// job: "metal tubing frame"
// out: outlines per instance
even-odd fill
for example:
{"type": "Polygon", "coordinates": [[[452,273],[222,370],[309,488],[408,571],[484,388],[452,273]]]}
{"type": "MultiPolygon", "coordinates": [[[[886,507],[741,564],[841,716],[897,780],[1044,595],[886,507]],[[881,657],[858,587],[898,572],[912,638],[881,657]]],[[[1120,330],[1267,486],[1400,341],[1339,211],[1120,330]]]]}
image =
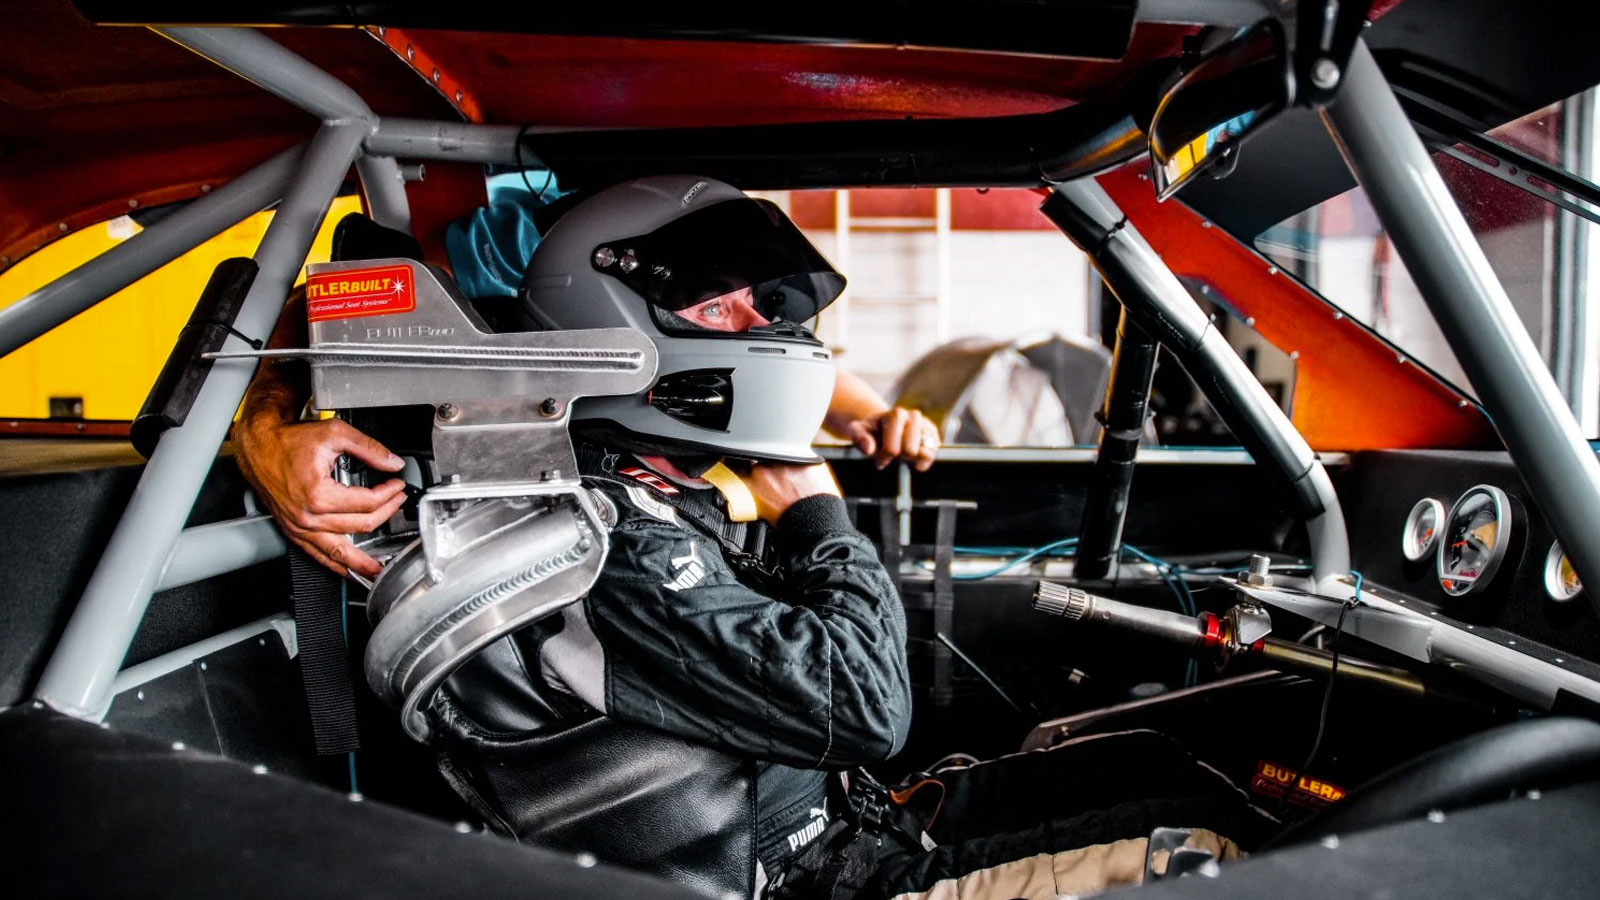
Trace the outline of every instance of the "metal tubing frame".
{"type": "Polygon", "coordinates": [[[1323,465],[1290,421],[1174,275],[1093,177],[1053,185],[1052,197],[1044,204],[1044,213],[1088,255],[1123,305],[1138,315],[1144,328],[1181,359],[1212,403],[1229,412],[1229,424],[1259,463],[1278,472],[1301,503],[1311,547],[1314,580],[1319,586],[1347,573],[1350,567],[1349,543],[1341,504],[1323,465]]]}
{"type": "MultiPolygon", "coordinates": [[[[100,718],[108,706],[115,677],[191,509],[256,368],[248,361],[217,361],[204,383],[184,425],[164,432],[39,682],[36,698],[62,712],[85,718],[100,718]]],[[[359,119],[325,123],[306,148],[299,175],[281,203],[254,257],[261,268],[234,324],[243,334],[263,337],[270,334],[328,208],[373,126],[369,120],[359,119]]]]}
{"type": "Polygon", "coordinates": [[[0,357],[7,355],[255,213],[278,201],[296,170],[304,150],[303,144],[282,151],[225,185],[188,204],[164,219],[0,310],[0,357]]]}
{"type": "Polygon", "coordinates": [[[276,633],[282,644],[286,657],[293,659],[298,653],[296,622],[287,613],[277,613],[236,628],[206,638],[198,642],[122,670],[115,679],[112,690],[114,695],[135,689],[248,639],[269,633],[276,633]]]}
{"type": "Polygon", "coordinates": [[[284,555],[288,545],[271,516],[262,514],[185,529],[181,532],[161,573],[156,589],[160,591],[192,583],[247,567],[284,555]]]}
{"type": "Polygon", "coordinates": [[[405,179],[400,166],[394,157],[384,156],[364,155],[357,159],[356,165],[369,215],[377,224],[408,234],[412,232],[410,210],[405,187],[405,179]]]}
{"type": "Polygon", "coordinates": [[[359,94],[335,77],[254,29],[233,28],[171,27],[153,30],[289,102],[311,113],[325,122],[349,119],[374,119],[374,114],[359,94]]]}
{"type": "Polygon", "coordinates": [[[530,128],[525,131],[515,126],[481,125],[402,118],[382,118],[366,145],[368,153],[410,159],[427,159],[506,166],[537,165],[540,161],[530,152],[523,152],[519,160],[517,146],[519,133],[536,134],[544,131],[573,130],[530,128]]]}
{"type": "Polygon", "coordinates": [[[1393,92],[1363,41],[1357,43],[1339,96],[1322,114],[1350,169],[1363,187],[1456,357],[1480,395],[1480,401],[1584,583],[1600,584],[1600,465],[1493,270],[1393,92]]]}

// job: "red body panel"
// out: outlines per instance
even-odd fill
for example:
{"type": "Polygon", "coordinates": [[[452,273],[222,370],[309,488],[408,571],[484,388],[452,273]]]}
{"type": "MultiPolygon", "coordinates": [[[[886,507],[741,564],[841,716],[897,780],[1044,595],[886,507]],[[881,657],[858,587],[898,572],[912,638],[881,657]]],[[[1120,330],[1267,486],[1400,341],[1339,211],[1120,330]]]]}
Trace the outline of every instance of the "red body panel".
{"type": "Polygon", "coordinates": [[[1497,438],[1484,415],[1455,390],[1411,362],[1402,362],[1394,349],[1354,319],[1344,316],[1319,296],[1220,228],[1208,227],[1195,212],[1178,201],[1157,202],[1141,161],[1101,177],[1100,182],[1175,274],[1211,284],[1239,313],[1255,319],[1254,329],[1284,352],[1298,352],[1292,419],[1313,449],[1334,451],[1392,448],[1496,447],[1497,438]]]}

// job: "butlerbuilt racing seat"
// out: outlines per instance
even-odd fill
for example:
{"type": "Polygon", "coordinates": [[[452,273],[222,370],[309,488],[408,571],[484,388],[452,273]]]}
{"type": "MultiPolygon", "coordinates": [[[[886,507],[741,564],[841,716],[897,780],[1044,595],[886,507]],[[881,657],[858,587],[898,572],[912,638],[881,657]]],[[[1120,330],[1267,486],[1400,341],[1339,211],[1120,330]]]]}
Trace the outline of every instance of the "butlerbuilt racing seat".
{"type": "Polygon", "coordinates": [[[549,717],[478,682],[477,658],[517,652],[512,633],[552,621],[587,592],[603,566],[615,513],[606,498],[583,487],[568,430],[571,401],[576,397],[638,393],[654,380],[658,360],[651,340],[630,328],[494,333],[445,272],[399,254],[420,255],[407,237],[351,215],[335,233],[335,262],[308,268],[309,347],[303,351],[262,351],[257,355],[304,356],[311,365],[314,407],[337,412],[391,447],[432,457],[407,470],[424,483],[416,501],[416,531],[382,532],[359,542],[384,564],[369,591],[367,614],[373,629],[363,660],[367,684],[398,713],[406,734],[437,749],[439,772],[487,826],[503,835],[670,877],[714,894],[748,895],[753,887],[755,774],[750,762],[656,731],[619,722],[584,708],[549,717]],[[432,407],[430,434],[422,438],[411,411],[432,407]],[[641,833],[641,820],[660,824],[641,833]]]}

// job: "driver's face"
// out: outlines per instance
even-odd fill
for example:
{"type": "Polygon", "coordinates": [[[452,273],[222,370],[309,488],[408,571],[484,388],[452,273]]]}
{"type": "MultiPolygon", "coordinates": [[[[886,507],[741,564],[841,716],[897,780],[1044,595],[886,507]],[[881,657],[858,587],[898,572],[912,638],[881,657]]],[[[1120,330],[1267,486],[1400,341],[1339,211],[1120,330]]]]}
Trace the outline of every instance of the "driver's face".
{"type": "Polygon", "coordinates": [[[741,332],[771,323],[754,308],[752,290],[746,287],[678,311],[677,315],[710,330],[729,332],[741,332]]]}

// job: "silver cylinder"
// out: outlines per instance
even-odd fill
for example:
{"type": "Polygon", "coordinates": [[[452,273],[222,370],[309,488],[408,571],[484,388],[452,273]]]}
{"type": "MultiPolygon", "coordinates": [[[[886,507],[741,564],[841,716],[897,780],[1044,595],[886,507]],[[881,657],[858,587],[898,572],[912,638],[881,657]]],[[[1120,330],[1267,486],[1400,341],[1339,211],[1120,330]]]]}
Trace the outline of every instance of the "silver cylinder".
{"type": "Polygon", "coordinates": [[[1118,601],[1092,594],[1077,588],[1041,581],[1035,591],[1034,608],[1039,611],[1061,616],[1070,620],[1110,625],[1187,647],[1203,646],[1207,631],[1197,618],[1163,610],[1159,610],[1118,601]]]}

